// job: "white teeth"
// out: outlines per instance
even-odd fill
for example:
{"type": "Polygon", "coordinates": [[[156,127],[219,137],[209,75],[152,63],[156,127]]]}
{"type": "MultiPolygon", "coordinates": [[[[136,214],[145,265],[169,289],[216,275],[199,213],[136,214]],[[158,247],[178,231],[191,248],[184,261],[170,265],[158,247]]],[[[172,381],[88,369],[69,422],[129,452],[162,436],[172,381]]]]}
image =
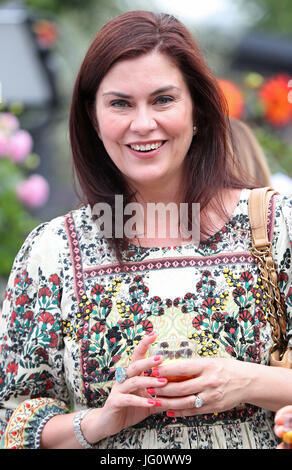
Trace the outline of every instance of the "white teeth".
{"type": "Polygon", "coordinates": [[[137,151],[148,151],[156,149],[162,146],[163,142],[162,141],[160,142],[155,143],[151,144],[141,145],[136,144],[134,145],[130,145],[131,148],[137,151]]]}

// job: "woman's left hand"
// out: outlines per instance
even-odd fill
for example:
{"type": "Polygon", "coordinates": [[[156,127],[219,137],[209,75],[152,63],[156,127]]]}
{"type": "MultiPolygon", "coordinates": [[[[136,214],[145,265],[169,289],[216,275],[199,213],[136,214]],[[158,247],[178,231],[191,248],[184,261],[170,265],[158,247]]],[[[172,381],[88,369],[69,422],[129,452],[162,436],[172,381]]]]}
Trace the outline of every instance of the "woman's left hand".
{"type": "Polygon", "coordinates": [[[158,367],[159,375],[164,377],[175,376],[195,376],[194,378],[188,379],[181,382],[170,382],[161,389],[154,390],[159,397],[162,403],[162,408],[172,412],[172,416],[188,416],[207,413],[221,412],[232,408],[248,400],[248,390],[255,372],[252,364],[246,362],[225,358],[200,358],[175,361],[171,361],[158,367]],[[199,395],[203,403],[199,408],[195,408],[195,395],[199,395]]]}

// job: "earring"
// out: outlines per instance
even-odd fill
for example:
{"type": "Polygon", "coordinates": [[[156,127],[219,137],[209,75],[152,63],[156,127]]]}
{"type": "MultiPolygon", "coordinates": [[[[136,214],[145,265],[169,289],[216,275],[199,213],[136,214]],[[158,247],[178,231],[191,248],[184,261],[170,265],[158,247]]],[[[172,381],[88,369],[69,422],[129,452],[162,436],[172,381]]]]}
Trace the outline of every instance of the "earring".
{"type": "Polygon", "coordinates": [[[196,135],[197,131],[197,128],[194,124],[193,129],[193,135],[196,135]]]}

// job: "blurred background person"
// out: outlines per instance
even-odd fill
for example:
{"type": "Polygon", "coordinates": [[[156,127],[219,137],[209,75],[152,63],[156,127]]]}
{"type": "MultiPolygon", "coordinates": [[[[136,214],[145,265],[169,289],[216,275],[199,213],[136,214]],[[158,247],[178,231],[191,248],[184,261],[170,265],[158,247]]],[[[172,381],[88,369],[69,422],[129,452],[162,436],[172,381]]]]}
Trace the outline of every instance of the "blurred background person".
{"type": "Polygon", "coordinates": [[[232,162],[233,170],[241,177],[247,181],[248,184],[253,183],[263,187],[271,185],[271,176],[266,157],[261,146],[250,128],[243,122],[233,118],[230,118],[234,149],[234,158],[232,162]]]}

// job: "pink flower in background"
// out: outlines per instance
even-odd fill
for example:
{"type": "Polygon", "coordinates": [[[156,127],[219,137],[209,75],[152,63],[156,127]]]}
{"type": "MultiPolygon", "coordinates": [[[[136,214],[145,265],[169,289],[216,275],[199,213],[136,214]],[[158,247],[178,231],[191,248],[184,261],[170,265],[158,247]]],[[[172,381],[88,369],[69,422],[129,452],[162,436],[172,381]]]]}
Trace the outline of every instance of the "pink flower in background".
{"type": "Polygon", "coordinates": [[[5,131],[10,132],[8,133],[15,132],[18,128],[19,130],[19,122],[18,118],[14,115],[10,113],[7,113],[3,112],[1,113],[0,114],[0,130],[1,128],[5,131]]]}
{"type": "Polygon", "coordinates": [[[42,175],[34,174],[27,179],[18,184],[16,189],[16,193],[20,201],[25,205],[31,208],[37,208],[43,206],[47,202],[49,195],[49,185],[47,181],[42,175]]]}
{"type": "Polygon", "coordinates": [[[1,128],[10,133],[10,132],[14,132],[18,130],[16,129],[19,129],[19,121],[16,116],[13,115],[15,114],[7,113],[0,113],[0,130],[1,128]]]}
{"type": "Polygon", "coordinates": [[[21,162],[32,152],[33,142],[32,138],[28,132],[24,130],[20,130],[10,137],[9,144],[9,155],[13,161],[17,163],[21,162]]]}

